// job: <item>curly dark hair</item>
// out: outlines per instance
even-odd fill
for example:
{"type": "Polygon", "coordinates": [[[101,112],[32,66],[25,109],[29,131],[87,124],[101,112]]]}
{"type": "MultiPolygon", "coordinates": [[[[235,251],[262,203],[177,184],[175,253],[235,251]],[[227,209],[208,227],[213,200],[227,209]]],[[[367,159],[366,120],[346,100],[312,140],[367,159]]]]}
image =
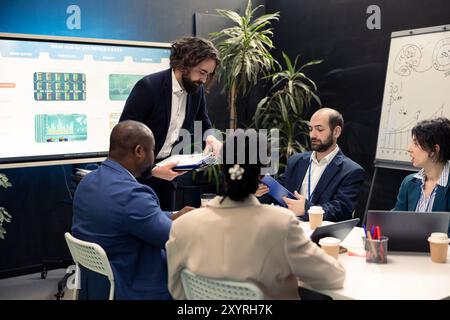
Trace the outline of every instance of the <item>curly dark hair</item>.
{"type": "Polygon", "coordinates": [[[432,155],[434,152],[436,161],[444,163],[450,159],[450,121],[448,118],[440,117],[435,119],[421,121],[415,125],[412,129],[412,136],[414,136],[422,149],[428,152],[430,157],[434,157],[432,155]],[[440,149],[438,153],[436,150],[435,145],[439,145],[440,149]]]}
{"type": "Polygon", "coordinates": [[[216,63],[216,67],[208,82],[213,78],[217,67],[220,63],[219,53],[211,41],[198,37],[187,36],[177,40],[172,43],[170,61],[170,67],[178,69],[188,69],[197,65],[205,59],[214,59],[216,63]]]}

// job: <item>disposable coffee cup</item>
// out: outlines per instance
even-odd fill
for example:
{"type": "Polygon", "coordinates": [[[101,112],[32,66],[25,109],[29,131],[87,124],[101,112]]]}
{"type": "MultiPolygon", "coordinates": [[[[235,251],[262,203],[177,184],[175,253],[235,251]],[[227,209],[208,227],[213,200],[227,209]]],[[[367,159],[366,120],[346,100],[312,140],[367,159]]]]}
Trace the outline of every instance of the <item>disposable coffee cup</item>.
{"type": "Polygon", "coordinates": [[[210,193],[205,193],[201,195],[201,207],[205,207],[209,201],[210,201],[216,197],[216,194],[210,193]]]}
{"type": "Polygon", "coordinates": [[[432,262],[439,263],[446,263],[448,251],[449,241],[450,241],[447,234],[445,233],[432,233],[428,239],[430,246],[430,251],[432,262]]]}
{"type": "Polygon", "coordinates": [[[339,252],[341,240],[333,237],[326,237],[319,240],[319,244],[324,251],[329,255],[335,258],[336,259],[338,259],[339,252]]]}
{"type": "Polygon", "coordinates": [[[317,228],[317,227],[321,226],[323,219],[324,211],[322,207],[320,206],[311,206],[308,211],[310,226],[310,227],[312,230],[317,228]]]}

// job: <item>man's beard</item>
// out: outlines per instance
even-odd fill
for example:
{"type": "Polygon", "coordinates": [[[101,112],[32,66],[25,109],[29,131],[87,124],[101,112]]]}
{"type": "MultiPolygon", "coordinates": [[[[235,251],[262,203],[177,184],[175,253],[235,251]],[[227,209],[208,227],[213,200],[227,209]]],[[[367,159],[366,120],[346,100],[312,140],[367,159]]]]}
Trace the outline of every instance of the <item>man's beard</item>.
{"type": "Polygon", "coordinates": [[[142,180],[144,180],[148,179],[152,177],[152,169],[153,165],[154,164],[150,165],[144,169],[141,173],[141,174],[138,178],[142,180]]]}
{"type": "Polygon", "coordinates": [[[182,77],[182,82],[183,86],[187,93],[192,94],[197,93],[202,85],[202,83],[200,82],[195,82],[189,79],[188,77],[183,74],[182,77]]]}
{"type": "MultiPolygon", "coordinates": [[[[315,144],[311,144],[311,149],[317,152],[323,152],[329,149],[333,144],[333,142],[332,135],[330,135],[324,143],[321,143],[314,145],[315,144]]],[[[319,140],[314,140],[317,141],[319,140]]]]}

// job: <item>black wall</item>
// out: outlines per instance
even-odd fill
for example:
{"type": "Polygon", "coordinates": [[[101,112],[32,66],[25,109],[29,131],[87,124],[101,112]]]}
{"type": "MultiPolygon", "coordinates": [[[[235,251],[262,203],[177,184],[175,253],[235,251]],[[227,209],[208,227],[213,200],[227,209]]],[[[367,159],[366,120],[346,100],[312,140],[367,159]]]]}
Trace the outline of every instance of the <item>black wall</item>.
{"type": "Polygon", "coordinates": [[[13,217],[11,223],[3,223],[7,231],[5,240],[0,240],[0,278],[41,270],[41,267],[53,268],[70,259],[70,254],[65,243],[63,233],[70,230],[72,214],[72,198],[74,189],[71,181],[72,165],[60,166],[42,167],[0,170],[8,176],[14,186],[4,191],[0,189],[0,203],[13,217]]]}
{"type": "MultiPolygon", "coordinates": [[[[275,45],[277,49],[276,54],[279,58],[283,50],[292,58],[301,53],[303,63],[312,60],[323,59],[324,63],[307,69],[307,73],[318,84],[320,97],[324,106],[329,106],[342,112],[345,122],[344,134],[338,143],[345,153],[364,167],[368,173],[356,213],[359,217],[363,213],[373,172],[373,163],[375,156],[378,130],[391,32],[401,30],[450,24],[450,1],[444,0],[301,0],[267,1],[267,12],[281,11],[280,21],[275,24],[275,45]],[[369,30],[366,26],[366,21],[369,16],[366,12],[368,5],[378,5],[381,10],[381,30],[369,30]]],[[[403,178],[411,172],[384,169],[380,169],[376,182],[370,208],[375,209],[391,209],[394,205],[399,186],[403,178]]],[[[308,116],[315,111],[314,107],[308,116]]]]}

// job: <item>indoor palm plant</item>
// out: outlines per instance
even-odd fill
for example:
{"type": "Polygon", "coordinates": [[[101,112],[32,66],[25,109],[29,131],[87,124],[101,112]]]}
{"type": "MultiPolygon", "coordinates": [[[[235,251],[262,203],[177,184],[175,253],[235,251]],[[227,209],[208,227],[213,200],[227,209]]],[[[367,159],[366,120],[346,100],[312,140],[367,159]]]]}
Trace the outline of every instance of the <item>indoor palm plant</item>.
{"type": "Polygon", "coordinates": [[[316,94],[317,90],[316,84],[304,73],[304,69],[309,66],[323,62],[321,61],[312,61],[300,66],[298,55],[293,63],[285,53],[282,53],[285,65],[285,69],[279,68],[280,69],[267,77],[272,82],[272,86],[269,90],[267,96],[262,99],[258,104],[254,117],[254,124],[257,129],[279,129],[279,153],[282,159],[286,160],[291,155],[295,152],[300,152],[305,151],[305,147],[308,143],[309,122],[303,119],[305,112],[311,104],[311,100],[315,100],[319,104],[321,103],[319,98],[316,94]]]}
{"type": "Polygon", "coordinates": [[[216,164],[211,166],[210,166],[203,170],[195,171],[193,171],[192,175],[194,180],[196,180],[198,174],[202,174],[206,177],[206,181],[208,184],[213,183],[215,188],[216,194],[220,194],[221,188],[220,188],[222,181],[222,171],[220,165],[216,164]]]}
{"type": "MultiPolygon", "coordinates": [[[[6,210],[4,207],[0,207],[0,239],[4,239],[6,232],[5,228],[3,226],[3,222],[11,222],[11,216],[6,210]]],[[[9,181],[6,175],[0,173],[0,186],[1,186],[6,189],[7,188],[12,186],[12,185],[9,181]]]]}
{"type": "Polygon", "coordinates": [[[220,53],[222,62],[219,69],[218,76],[219,82],[223,84],[223,91],[227,92],[228,100],[228,106],[230,111],[229,128],[237,129],[237,114],[236,107],[238,94],[244,96],[248,93],[251,86],[256,84],[262,74],[267,74],[274,66],[276,62],[268,50],[274,48],[271,38],[273,36],[272,29],[268,28],[273,20],[278,20],[279,16],[279,12],[262,15],[254,20],[255,11],[261,7],[261,5],[253,9],[250,0],[249,1],[242,17],[236,12],[229,10],[218,9],[217,12],[222,16],[233,21],[237,25],[211,34],[212,38],[216,45],[220,53]]]}

